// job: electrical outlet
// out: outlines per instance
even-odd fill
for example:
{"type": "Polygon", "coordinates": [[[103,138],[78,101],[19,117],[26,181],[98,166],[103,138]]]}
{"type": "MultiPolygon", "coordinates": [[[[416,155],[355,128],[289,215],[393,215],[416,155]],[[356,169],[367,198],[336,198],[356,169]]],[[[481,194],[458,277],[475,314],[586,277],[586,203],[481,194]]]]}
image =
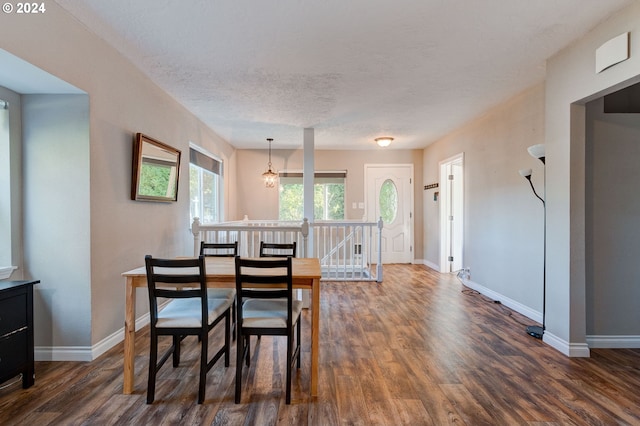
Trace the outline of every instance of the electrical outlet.
{"type": "Polygon", "coordinates": [[[465,267],[464,269],[463,267],[463,273],[462,275],[463,279],[468,280],[470,280],[471,276],[470,275],[470,269],[469,267],[465,267]]]}

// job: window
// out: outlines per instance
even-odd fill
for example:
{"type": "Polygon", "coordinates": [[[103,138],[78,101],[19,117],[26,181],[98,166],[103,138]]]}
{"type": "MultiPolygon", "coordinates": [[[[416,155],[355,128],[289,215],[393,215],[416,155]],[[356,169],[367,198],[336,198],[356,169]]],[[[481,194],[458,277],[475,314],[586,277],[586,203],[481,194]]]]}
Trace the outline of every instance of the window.
{"type": "MultiPolygon", "coordinates": [[[[346,170],[336,172],[316,172],[314,180],[314,215],[316,220],[344,220],[346,170]]],[[[303,176],[301,172],[280,172],[279,177],[279,220],[303,220],[303,176]]]]}
{"type": "Polygon", "coordinates": [[[12,264],[12,239],[16,237],[12,234],[11,220],[11,215],[12,211],[11,207],[11,187],[10,140],[8,103],[0,98],[0,237],[0,268],[12,264]]]}
{"type": "Polygon", "coordinates": [[[190,171],[189,175],[190,183],[190,219],[192,222],[194,217],[198,217],[201,223],[214,223],[222,220],[221,209],[222,194],[221,194],[223,166],[222,162],[211,155],[190,147],[190,171]]]}
{"type": "Polygon", "coordinates": [[[384,181],[381,187],[379,197],[379,209],[382,219],[385,224],[392,224],[396,218],[398,207],[398,192],[395,184],[392,180],[388,179],[384,181]]]}

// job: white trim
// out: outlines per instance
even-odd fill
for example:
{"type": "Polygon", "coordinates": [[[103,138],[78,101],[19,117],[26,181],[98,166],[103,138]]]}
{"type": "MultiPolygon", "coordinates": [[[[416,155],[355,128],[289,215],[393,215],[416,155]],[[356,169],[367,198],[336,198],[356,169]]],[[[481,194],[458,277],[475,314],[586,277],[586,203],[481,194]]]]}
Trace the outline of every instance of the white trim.
{"type": "Polygon", "coordinates": [[[80,346],[56,347],[58,346],[50,347],[46,347],[36,346],[34,349],[34,357],[35,361],[92,361],[91,354],[91,349],[88,347],[80,346]]]}
{"type": "Polygon", "coordinates": [[[551,333],[546,329],[543,336],[543,341],[547,344],[560,352],[565,355],[569,357],[582,357],[586,358],[590,357],[590,352],[589,347],[587,343],[574,343],[568,342],[551,333]]]}
{"type": "Polygon", "coordinates": [[[4,266],[0,267],[0,280],[4,280],[9,278],[12,274],[14,270],[15,270],[19,267],[16,266],[4,266]]]}
{"type": "Polygon", "coordinates": [[[529,318],[533,321],[541,323],[542,321],[542,316],[541,312],[532,309],[512,299],[508,298],[473,281],[461,279],[461,281],[468,287],[479,292],[489,298],[498,301],[505,306],[529,318]]]}
{"type": "MultiPolygon", "coordinates": [[[[91,347],[87,346],[36,346],[34,349],[34,357],[35,361],[70,361],[89,362],[94,360],[124,340],[124,326],[122,328],[113,333],[91,347]]],[[[135,323],[136,332],[150,323],[150,315],[147,313],[137,319],[135,323]]],[[[170,301],[166,301],[158,307],[161,309],[170,301]]]]}
{"type": "Polygon", "coordinates": [[[422,260],[422,264],[438,272],[440,272],[439,266],[437,264],[427,260],[422,260]]]}
{"type": "MultiPolygon", "coordinates": [[[[542,322],[542,316],[541,312],[536,311],[518,302],[504,296],[479,284],[469,280],[461,280],[463,284],[470,288],[479,292],[485,296],[498,301],[505,306],[529,318],[533,321],[540,323],[542,322]]],[[[571,343],[559,338],[545,329],[542,341],[565,355],[571,357],[590,357],[589,346],[587,343],[571,343]]]]}
{"type": "Polygon", "coordinates": [[[461,241],[461,253],[460,268],[465,268],[464,257],[464,225],[465,219],[464,215],[465,203],[465,159],[464,152],[462,152],[440,161],[438,166],[439,180],[439,208],[440,248],[440,271],[446,271],[450,268],[448,262],[449,253],[447,251],[451,244],[449,232],[450,232],[449,221],[447,213],[447,204],[449,204],[450,197],[447,188],[449,188],[449,182],[445,167],[451,164],[461,164],[462,172],[461,181],[461,191],[462,193],[460,197],[461,203],[462,218],[460,223],[461,241]]]}
{"type": "Polygon", "coordinates": [[[640,335],[586,335],[587,344],[592,348],[640,348],[640,335]]]}

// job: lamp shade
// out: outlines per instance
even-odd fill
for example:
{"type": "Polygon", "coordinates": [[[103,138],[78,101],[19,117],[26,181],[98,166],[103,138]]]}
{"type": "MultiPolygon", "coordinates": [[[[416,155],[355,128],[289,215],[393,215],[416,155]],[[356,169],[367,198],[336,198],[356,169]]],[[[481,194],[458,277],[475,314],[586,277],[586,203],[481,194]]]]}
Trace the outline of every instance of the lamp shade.
{"type": "Polygon", "coordinates": [[[527,149],[530,155],[535,158],[540,159],[544,162],[545,154],[545,145],[543,144],[538,144],[528,147],[527,149]]]}
{"type": "Polygon", "coordinates": [[[529,178],[531,177],[532,173],[532,169],[521,169],[520,168],[519,173],[522,177],[529,178]]]}

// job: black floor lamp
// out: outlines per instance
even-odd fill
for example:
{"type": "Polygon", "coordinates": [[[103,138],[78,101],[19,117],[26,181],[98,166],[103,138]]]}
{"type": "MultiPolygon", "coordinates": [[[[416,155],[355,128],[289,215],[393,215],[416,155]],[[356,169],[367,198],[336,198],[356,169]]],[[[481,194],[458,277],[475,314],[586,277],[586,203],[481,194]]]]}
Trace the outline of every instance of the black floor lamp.
{"type": "MultiPolygon", "coordinates": [[[[545,329],[546,294],[546,208],[545,199],[539,196],[536,191],[531,180],[532,170],[530,169],[523,169],[518,172],[527,179],[535,196],[542,202],[543,206],[544,219],[543,238],[543,297],[542,320],[542,326],[529,326],[526,328],[526,332],[535,338],[542,339],[545,329]]],[[[531,156],[538,159],[543,163],[544,191],[544,195],[546,199],[546,177],[545,154],[545,148],[544,144],[529,146],[528,151],[531,156]]]]}

